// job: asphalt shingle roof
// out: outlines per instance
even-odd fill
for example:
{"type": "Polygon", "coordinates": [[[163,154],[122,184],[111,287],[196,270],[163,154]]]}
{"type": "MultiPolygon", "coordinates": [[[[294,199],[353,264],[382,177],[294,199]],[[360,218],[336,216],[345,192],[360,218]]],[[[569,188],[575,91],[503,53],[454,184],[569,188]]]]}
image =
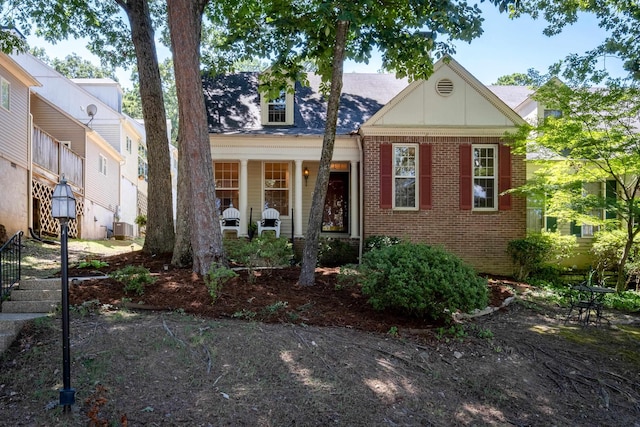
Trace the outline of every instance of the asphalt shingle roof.
{"type": "MultiPolygon", "coordinates": [[[[320,93],[321,78],[314,74],[308,74],[309,86],[304,88],[297,82],[294,99],[294,126],[262,126],[260,116],[260,100],[258,90],[258,73],[236,73],[202,79],[209,124],[209,132],[229,134],[293,134],[320,135],[324,133],[326,113],[326,99],[320,93]]],[[[354,131],[408,85],[407,79],[398,79],[390,74],[372,74],[348,73],[343,75],[343,86],[336,134],[348,134],[354,131]]]]}

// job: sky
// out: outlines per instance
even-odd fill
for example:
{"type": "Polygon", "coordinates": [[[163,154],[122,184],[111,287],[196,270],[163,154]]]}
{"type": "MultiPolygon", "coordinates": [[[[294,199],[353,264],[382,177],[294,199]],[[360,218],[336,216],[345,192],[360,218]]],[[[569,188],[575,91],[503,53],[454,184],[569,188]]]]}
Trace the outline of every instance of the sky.
{"type": "MultiPolygon", "coordinates": [[[[604,40],[607,33],[599,28],[594,17],[582,14],[575,25],[567,27],[560,35],[549,37],[542,34],[546,22],[525,17],[510,21],[506,14],[500,14],[496,8],[487,1],[480,5],[484,12],[483,35],[470,43],[458,41],[453,58],[485,85],[494,84],[498,77],[514,73],[526,73],[531,67],[544,74],[549,66],[571,53],[582,53],[597,46],[604,40]]],[[[82,40],[67,41],[52,45],[32,36],[27,38],[31,46],[45,47],[48,57],[62,59],[73,52],[98,65],[100,61],[87,51],[82,40]]],[[[375,55],[368,64],[345,63],[345,72],[378,72],[381,66],[380,55],[375,55]]],[[[609,56],[601,62],[600,66],[607,69],[613,76],[623,76],[622,60],[609,56]]],[[[117,76],[123,87],[130,88],[129,71],[118,70],[117,76]]],[[[167,48],[161,48],[158,54],[161,60],[170,53],[167,48]]]]}

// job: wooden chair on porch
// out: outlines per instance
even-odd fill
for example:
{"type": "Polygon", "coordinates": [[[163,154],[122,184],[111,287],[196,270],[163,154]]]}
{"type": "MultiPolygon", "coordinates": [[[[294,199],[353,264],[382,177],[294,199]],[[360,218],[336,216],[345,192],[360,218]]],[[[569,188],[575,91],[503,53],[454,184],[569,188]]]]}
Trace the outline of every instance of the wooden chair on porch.
{"type": "Polygon", "coordinates": [[[276,238],[279,238],[280,234],[280,224],[279,213],[276,209],[270,208],[266,208],[262,213],[261,221],[257,221],[258,236],[261,236],[262,232],[267,230],[271,230],[275,232],[276,238]]]}
{"type": "Polygon", "coordinates": [[[225,231],[235,231],[237,236],[239,236],[240,230],[240,214],[239,210],[233,207],[229,207],[222,212],[222,218],[220,222],[222,234],[224,235],[225,231]]]}

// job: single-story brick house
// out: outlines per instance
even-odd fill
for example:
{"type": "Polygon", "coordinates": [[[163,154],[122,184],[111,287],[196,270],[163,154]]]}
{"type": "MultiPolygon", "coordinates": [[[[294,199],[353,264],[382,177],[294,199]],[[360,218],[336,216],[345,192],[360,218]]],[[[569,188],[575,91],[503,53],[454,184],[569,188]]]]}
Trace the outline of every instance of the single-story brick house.
{"type": "MultiPolygon", "coordinates": [[[[524,157],[513,155],[503,141],[503,135],[525,122],[518,114],[454,60],[438,60],[431,78],[410,83],[387,74],[345,74],[329,189],[324,208],[323,235],[362,243],[368,236],[381,235],[393,236],[445,247],[482,272],[510,275],[513,266],[505,250],[509,240],[524,237],[526,230],[525,199],[500,193],[525,183],[524,157]]],[[[240,235],[247,235],[249,219],[258,220],[263,207],[273,207],[280,211],[283,236],[304,239],[322,144],[326,103],[319,90],[320,78],[309,74],[309,88],[296,83],[294,94],[283,91],[279,99],[269,100],[259,94],[257,73],[237,73],[203,80],[208,116],[217,195],[222,210],[232,204],[242,212],[240,235]]]]}

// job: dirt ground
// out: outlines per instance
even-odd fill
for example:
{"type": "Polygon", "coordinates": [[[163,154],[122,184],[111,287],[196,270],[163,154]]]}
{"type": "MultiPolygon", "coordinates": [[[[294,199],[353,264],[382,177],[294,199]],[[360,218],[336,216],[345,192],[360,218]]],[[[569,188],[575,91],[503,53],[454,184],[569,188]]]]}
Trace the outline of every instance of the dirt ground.
{"type": "Polygon", "coordinates": [[[328,426],[640,426],[640,316],[608,312],[609,323],[585,328],[564,320],[566,309],[536,298],[535,290],[508,280],[492,281],[492,304],[497,306],[514,294],[514,302],[490,314],[469,320],[457,328],[370,310],[357,286],[340,286],[335,269],[318,269],[316,287],[296,287],[297,268],[258,270],[250,280],[247,272],[226,286],[213,304],[202,279],[186,269],[164,268],[168,260],[131,250],[105,259],[110,265],[97,271],[71,269],[70,276],[102,275],[129,264],[146,266],[157,280],[140,296],[124,294],[122,285],[110,279],[83,280],[70,284],[71,316],[71,384],[76,390],[76,403],[66,415],[57,404],[62,381],[61,315],[32,323],[0,360],[0,425],[23,426],[328,426]]]}

